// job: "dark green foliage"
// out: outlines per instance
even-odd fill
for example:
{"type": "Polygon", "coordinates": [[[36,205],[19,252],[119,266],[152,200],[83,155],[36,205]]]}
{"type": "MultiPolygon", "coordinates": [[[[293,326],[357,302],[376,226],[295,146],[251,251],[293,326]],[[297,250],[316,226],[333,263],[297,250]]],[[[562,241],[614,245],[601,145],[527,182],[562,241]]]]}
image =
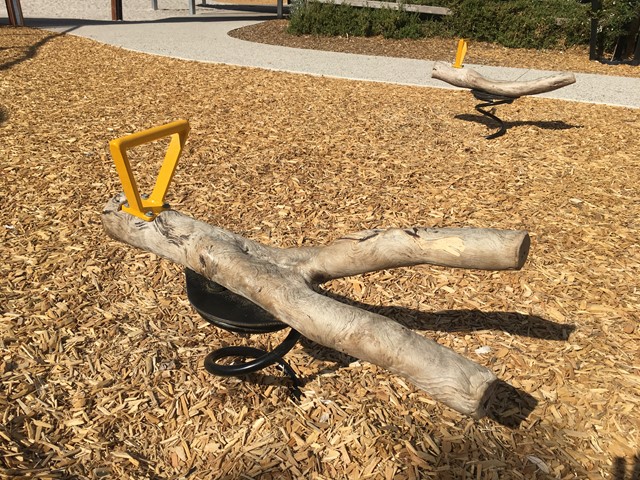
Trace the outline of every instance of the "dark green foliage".
{"type": "Polygon", "coordinates": [[[638,21],[640,14],[640,0],[604,0],[602,3],[602,8],[593,14],[598,20],[600,31],[600,41],[606,51],[610,51],[614,47],[618,37],[636,32],[632,30],[634,20],[638,21]]]}
{"type": "Polygon", "coordinates": [[[334,36],[372,36],[381,35],[386,38],[417,38],[423,35],[421,20],[417,14],[387,9],[378,9],[356,8],[344,5],[324,4],[312,1],[308,2],[303,0],[295,3],[290,16],[289,32],[297,35],[308,34],[334,36]]]}
{"type": "Polygon", "coordinates": [[[423,32],[420,19],[418,14],[394,10],[378,9],[373,15],[376,19],[374,31],[386,38],[418,38],[423,36],[423,32]]]}
{"type": "Polygon", "coordinates": [[[590,20],[594,14],[599,19],[601,43],[606,51],[611,51],[618,37],[627,33],[640,14],[640,0],[602,0],[603,6],[599,12],[593,14],[590,2],[582,3],[577,0],[408,0],[409,3],[449,7],[454,13],[450,16],[421,15],[397,10],[359,8],[343,5],[323,4],[309,0],[294,0],[289,29],[290,33],[336,36],[369,36],[382,35],[386,38],[417,38],[423,36],[444,36],[496,43],[509,47],[533,48],[538,49],[564,48],[589,42],[590,20]]]}
{"type": "Polygon", "coordinates": [[[452,35],[483,41],[493,42],[509,47],[536,48],[548,48],[565,47],[589,42],[589,7],[572,0],[452,0],[449,6],[455,13],[443,20],[444,28],[452,35]]]}

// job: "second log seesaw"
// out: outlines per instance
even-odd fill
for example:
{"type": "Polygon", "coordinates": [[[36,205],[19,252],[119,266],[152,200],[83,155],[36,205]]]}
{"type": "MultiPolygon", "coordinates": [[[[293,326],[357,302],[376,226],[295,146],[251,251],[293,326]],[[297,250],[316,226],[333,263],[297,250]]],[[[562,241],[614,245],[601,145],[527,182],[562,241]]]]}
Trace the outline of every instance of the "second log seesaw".
{"type": "Polygon", "coordinates": [[[462,39],[458,41],[458,47],[454,64],[450,65],[445,62],[435,62],[431,76],[456,87],[470,89],[473,96],[482,102],[475,107],[477,111],[497,122],[499,127],[497,131],[485,137],[490,140],[506,134],[506,125],[495,113],[495,107],[506,104],[510,104],[520,97],[549,92],[572,84],[576,82],[575,74],[568,72],[563,72],[527,81],[506,81],[487,78],[476,71],[463,65],[463,61],[468,48],[466,40],[462,39]],[[493,107],[490,111],[486,110],[487,107],[493,107]]]}

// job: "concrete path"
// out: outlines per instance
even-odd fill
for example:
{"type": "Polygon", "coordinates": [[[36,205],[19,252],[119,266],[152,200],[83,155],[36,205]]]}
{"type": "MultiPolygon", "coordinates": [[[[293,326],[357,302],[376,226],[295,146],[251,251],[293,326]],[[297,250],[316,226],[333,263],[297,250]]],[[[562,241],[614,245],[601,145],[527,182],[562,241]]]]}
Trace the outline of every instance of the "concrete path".
{"type": "MultiPolygon", "coordinates": [[[[196,16],[188,15],[188,1],[169,0],[174,7],[155,11],[151,10],[150,3],[137,0],[124,1],[124,22],[109,22],[110,9],[105,5],[80,12],[76,11],[78,2],[67,0],[49,2],[22,0],[24,14],[27,25],[91,38],[97,41],[136,51],[197,61],[219,63],[322,76],[440,88],[456,88],[429,76],[434,62],[428,61],[320,51],[259,44],[228,37],[229,31],[262,21],[275,18],[275,6],[238,8],[208,1],[209,6],[198,6],[196,16]],[[43,4],[48,4],[48,10],[43,11],[43,4]],[[56,10],[52,10],[51,4],[56,4],[56,10]]],[[[576,84],[539,96],[574,101],[640,108],[640,78],[618,77],[576,73],[576,84]]],[[[487,77],[502,80],[528,80],[548,75],[554,72],[513,68],[467,65],[487,77]]]]}

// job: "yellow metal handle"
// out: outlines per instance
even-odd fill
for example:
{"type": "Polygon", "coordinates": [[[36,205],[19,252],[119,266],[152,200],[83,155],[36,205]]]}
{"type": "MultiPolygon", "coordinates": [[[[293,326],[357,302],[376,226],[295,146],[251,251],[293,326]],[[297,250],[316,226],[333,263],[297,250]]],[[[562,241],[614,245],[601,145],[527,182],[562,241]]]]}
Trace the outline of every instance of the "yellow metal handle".
{"type": "Polygon", "coordinates": [[[144,220],[151,221],[161,212],[170,208],[165,203],[164,198],[174,174],[180,154],[186,142],[190,127],[187,120],[179,120],[168,124],[156,127],[110,141],[110,151],[116,167],[128,204],[123,206],[123,210],[144,220]],[[142,198],[139,192],[127,155],[128,149],[163,138],[171,135],[171,140],[152,192],[148,197],[142,198]]]}
{"type": "Polygon", "coordinates": [[[458,43],[457,51],[456,53],[455,62],[453,65],[454,68],[462,68],[462,64],[467,51],[467,41],[463,39],[460,39],[458,43]]]}

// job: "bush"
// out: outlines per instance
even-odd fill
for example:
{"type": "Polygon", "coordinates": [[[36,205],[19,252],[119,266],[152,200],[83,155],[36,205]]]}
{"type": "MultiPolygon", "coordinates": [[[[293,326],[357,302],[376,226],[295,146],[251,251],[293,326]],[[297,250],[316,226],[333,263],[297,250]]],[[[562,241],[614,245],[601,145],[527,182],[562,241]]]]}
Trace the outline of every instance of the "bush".
{"type": "Polygon", "coordinates": [[[481,41],[493,42],[509,47],[536,48],[562,48],[578,44],[588,43],[590,28],[588,7],[573,0],[454,0],[449,6],[455,14],[443,19],[444,27],[449,34],[481,41]]]}
{"type": "Polygon", "coordinates": [[[294,0],[289,27],[289,33],[337,36],[370,36],[381,35],[387,38],[417,38],[423,36],[440,36],[460,38],[496,43],[509,47],[536,48],[562,48],[589,43],[591,16],[598,18],[600,30],[599,36],[600,50],[612,51],[619,37],[630,33],[640,14],[640,0],[602,0],[602,8],[597,12],[592,12],[589,0],[406,0],[411,3],[448,7],[453,10],[453,15],[443,17],[417,14],[387,9],[370,9],[320,3],[309,0],[294,0]]]}
{"type": "MultiPolygon", "coordinates": [[[[371,9],[319,3],[311,0],[295,0],[290,18],[289,32],[295,34],[371,36],[382,35],[386,38],[417,38],[423,36],[436,36],[460,37],[497,43],[510,47],[541,48],[565,47],[589,42],[589,7],[574,0],[411,0],[411,3],[444,6],[452,9],[454,14],[446,17],[417,14],[387,9],[371,9]]],[[[626,0],[636,3],[640,0],[626,0]]],[[[621,0],[604,0],[612,2],[621,0]]]]}
{"type": "Polygon", "coordinates": [[[602,49],[606,51],[612,51],[619,37],[635,33],[632,29],[634,20],[637,21],[640,16],[640,0],[603,0],[602,7],[599,11],[593,13],[594,17],[598,19],[600,33],[599,34],[599,41],[602,49]]]}
{"type": "Polygon", "coordinates": [[[374,36],[381,35],[386,38],[418,38],[424,35],[419,15],[398,10],[382,9],[355,8],[347,5],[335,5],[303,0],[299,0],[293,4],[291,11],[288,32],[297,35],[307,34],[333,36],[374,36]]]}

